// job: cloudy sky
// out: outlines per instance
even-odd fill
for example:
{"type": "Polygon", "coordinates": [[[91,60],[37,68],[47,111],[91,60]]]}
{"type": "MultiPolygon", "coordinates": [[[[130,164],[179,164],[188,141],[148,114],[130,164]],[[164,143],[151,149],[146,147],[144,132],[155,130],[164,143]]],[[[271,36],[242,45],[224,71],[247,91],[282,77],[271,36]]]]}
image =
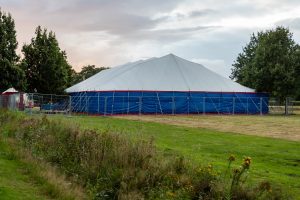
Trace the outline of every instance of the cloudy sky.
{"type": "Polygon", "coordinates": [[[1,9],[6,12],[10,12],[15,20],[19,45],[19,50],[24,43],[29,43],[34,34],[35,29],[39,24],[55,32],[61,48],[67,52],[69,63],[78,71],[83,65],[92,64],[99,66],[113,66],[136,60],[162,56],[166,54],[171,53],[202,64],[226,77],[230,74],[231,65],[242,48],[249,40],[251,33],[281,25],[288,27],[294,34],[294,39],[300,43],[300,0],[230,0],[139,0],[15,0],[0,0],[1,9]]]}

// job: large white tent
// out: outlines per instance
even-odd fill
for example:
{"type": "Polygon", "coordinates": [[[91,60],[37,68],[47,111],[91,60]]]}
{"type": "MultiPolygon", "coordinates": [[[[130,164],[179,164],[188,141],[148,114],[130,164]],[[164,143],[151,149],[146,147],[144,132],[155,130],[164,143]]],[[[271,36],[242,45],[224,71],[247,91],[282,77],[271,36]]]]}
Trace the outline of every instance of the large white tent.
{"type": "Polygon", "coordinates": [[[71,103],[73,112],[86,112],[96,114],[148,114],[203,113],[264,113],[268,111],[267,102],[267,95],[262,93],[257,93],[252,89],[241,85],[214,72],[199,64],[183,59],[171,54],[162,57],[147,59],[118,66],[102,71],[95,75],[65,90],[71,95],[72,102],[71,103]],[[262,97],[266,103],[262,104],[262,97]]]}
{"type": "Polygon", "coordinates": [[[141,61],[130,63],[99,72],[99,73],[65,90],[69,93],[73,92],[90,91],[150,91],[193,91],[226,92],[254,92],[254,90],[243,86],[214,72],[199,64],[183,59],[172,54],[167,55],[159,58],[153,58],[141,61]]]}

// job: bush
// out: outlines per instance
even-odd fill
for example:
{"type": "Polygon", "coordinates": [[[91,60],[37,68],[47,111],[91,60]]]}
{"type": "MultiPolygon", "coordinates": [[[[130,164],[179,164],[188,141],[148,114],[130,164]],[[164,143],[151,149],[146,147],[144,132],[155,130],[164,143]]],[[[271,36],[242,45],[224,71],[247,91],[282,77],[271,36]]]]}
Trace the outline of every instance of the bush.
{"type": "Polygon", "coordinates": [[[10,129],[10,135],[18,140],[20,144],[29,149],[36,158],[45,160],[60,168],[69,177],[86,188],[92,199],[212,199],[276,199],[279,194],[273,195],[269,182],[264,182],[255,187],[250,187],[246,185],[243,178],[245,174],[249,169],[251,162],[251,158],[245,158],[244,162],[241,167],[232,171],[231,164],[235,159],[232,155],[229,161],[228,171],[222,176],[216,173],[210,165],[206,167],[196,166],[188,163],[183,157],[172,155],[167,156],[162,154],[156,150],[153,140],[144,140],[142,137],[135,140],[130,139],[124,135],[116,133],[110,131],[98,132],[91,130],[82,130],[73,124],[65,123],[55,120],[50,120],[46,117],[29,117],[0,111],[0,124],[14,124],[14,128],[10,129]]]}

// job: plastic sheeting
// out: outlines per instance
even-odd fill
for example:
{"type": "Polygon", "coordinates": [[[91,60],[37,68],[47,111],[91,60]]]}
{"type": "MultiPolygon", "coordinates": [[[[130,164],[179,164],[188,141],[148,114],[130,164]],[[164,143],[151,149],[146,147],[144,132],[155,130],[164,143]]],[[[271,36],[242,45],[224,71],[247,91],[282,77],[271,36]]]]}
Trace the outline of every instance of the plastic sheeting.
{"type": "Polygon", "coordinates": [[[209,92],[165,92],[161,91],[157,92],[153,91],[112,91],[108,92],[87,92],[71,93],[71,106],[72,112],[106,115],[125,114],[207,114],[211,113],[220,114],[264,114],[268,113],[268,103],[269,99],[267,94],[263,93],[231,93],[209,92]]]}

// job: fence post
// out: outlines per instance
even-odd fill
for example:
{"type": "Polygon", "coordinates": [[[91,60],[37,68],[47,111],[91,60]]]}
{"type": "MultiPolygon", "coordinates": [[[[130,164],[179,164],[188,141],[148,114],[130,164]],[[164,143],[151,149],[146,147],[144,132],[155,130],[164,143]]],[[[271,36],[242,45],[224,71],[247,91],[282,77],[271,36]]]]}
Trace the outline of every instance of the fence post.
{"type": "Polygon", "coordinates": [[[142,97],[139,97],[139,115],[141,115],[142,103],[142,97]]]}
{"type": "Polygon", "coordinates": [[[249,107],[248,109],[249,105],[249,97],[247,97],[247,116],[249,113],[249,107]]]}
{"type": "Polygon", "coordinates": [[[233,97],[233,108],[232,113],[234,116],[235,112],[235,97],[233,97]]]}
{"type": "Polygon", "coordinates": [[[104,116],[106,116],[107,102],[107,97],[105,97],[104,110],[104,116]]]}
{"type": "Polygon", "coordinates": [[[262,97],[260,97],[260,115],[264,114],[262,112],[262,97]]]}
{"type": "Polygon", "coordinates": [[[72,113],[72,96],[69,96],[69,115],[73,114],[72,113]]]}
{"type": "Polygon", "coordinates": [[[32,115],[32,107],[34,106],[33,93],[31,95],[31,100],[30,111],[30,115],[32,115]]]}
{"type": "Polygon", "coordinates": [[[187,97],[188,103],[188,116],[190,111],[190,109],[189,111],[190,107],[189,97],[187,97]]]}
{"type": "Polygon", "coordinates": [[[128,91],[127,98],[128,96],[127,105],[127,116],[129,114],[129,110],[130,100],[129,93],[128,91]]]}
{"type": "Polygon", "coordinates": [[[88,114],[88,98],[86,94],[86,110],[85,108],[86,114],[88,114]]]}
{"type": "Polygon", "coordinates": [[[114,104],[115,94],[115,90],[113,93],[112,106],[111,110],[112,108],[111,115],[115,114],[114,113],[114,104]]]}
{"type": "Polygon", "coordinates": [[[127,116],[129,113],[129,107],[130,101],[129,103],[129,98],[128,96],[127,109],[127,116]]]}
{"type": "Polygon", "coordinates": [[[98,114],[100,114],[100,94],[98,92],[98,114]]]}
{"type": "Polygon", "coordinates": [[[285,115],[289,115],[288,107],[289,105],[289,99],[288,96],[285,100],[285,115]]]}
{"type": "Polygon", "coordinates": [[[82,101],[82,96],[80,92],[79,99],[80,97],[79,101],[80,102],[79,105],[80,103],[79,108],[78,110],[81,112],[81,110],[83,114],[82,101]]]}
{"type": "Polygon", "coordinates": [[[175,106],[174,95],[172,98],[172,115],[174,115],[175,106]]]}
{"type": "Polygon", "coordinates": [[[207,98],[203,97],[203,115],[205,115],[205,111],[206,107],[205,108],[206,99],[207,98]]]}

